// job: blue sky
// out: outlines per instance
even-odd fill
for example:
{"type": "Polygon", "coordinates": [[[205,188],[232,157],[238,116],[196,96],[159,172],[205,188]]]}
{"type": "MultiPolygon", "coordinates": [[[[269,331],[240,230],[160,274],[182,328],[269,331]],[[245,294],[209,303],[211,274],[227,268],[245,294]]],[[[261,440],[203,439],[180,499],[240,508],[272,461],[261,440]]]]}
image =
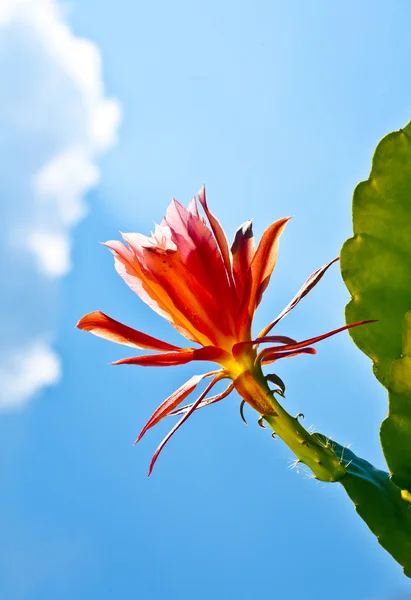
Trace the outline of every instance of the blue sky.
{"type": "MultiPolygon", "coordinates": [[[[357,182],[367,177],[375,144],[385,134],[406,124],[411,117],[410,36],[411,5],[406,0],[333,3],[326,1],[187,2],[73,1],[58,13],[52,0],[31,3],[32,16],[22,0],[8,0],[0,11],[0,72],[8,90],[0,102],[0,121],[5,135],[0,150],[5,167],[0,177],[3,263],[0,272],[9,284],[1,299],[0,454],[2,467],[0,593],[6,600],[141,598],[145,600],[271,597],[313,599],[328,593],[336,600],[377,600],[407,597],[411,589],[400,568],[377,544],[338,485],[323,485],[289,468],[291,455],[287,448],[258,427],[250,410],[248,428],[240,421],[236,397],[194,415],[167,447],[149,480],[145,477],[153,450],[170,427],[171,419],[158,425],[135,449],[131,444],[153,409],[199,367],[188,366],[159,370],[109,366],[110,361],[128,355],[127,350],[73,329],[80,316],[97,308],[130,325],[167,340],[180,342],[178,334],[139,300],[115,273],[109,252],[97,242],[118,237],[118,230],[149,232],[174,196],[185,204],[206,182],[209,202],[231,237],[238,225],[252,216],[257,237],[276,218],[294,215],[282,239],[277,267],[256,319],[256,330],[278,314],[311,272],[338,254],[343,241],[351,235],[351,194],[357,182]]],[[[368,361],[344,334],[319,344],[318,354],[283,362],[277,370],[287,385],[286,409],[305,414],[307,422],[382,468],[377,429],[387,409],[386,393],[373,378],[368,361]]],[[[284,322],[278,332],[302,339],[342,325],[348,296],[336,266],[284,322]]]]}

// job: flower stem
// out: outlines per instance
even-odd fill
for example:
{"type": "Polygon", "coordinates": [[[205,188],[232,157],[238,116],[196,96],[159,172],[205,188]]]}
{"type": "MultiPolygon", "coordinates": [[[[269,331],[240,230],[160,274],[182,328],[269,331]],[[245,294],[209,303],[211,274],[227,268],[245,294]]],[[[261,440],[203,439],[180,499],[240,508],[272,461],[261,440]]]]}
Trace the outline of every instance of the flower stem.
{"type": "Polygon", "coordinates": [[[317,479],[327,482],[335,482],[341,480],[346,475],[346,470],[331,446],[324,437],[314,433],[310,433],[302,426],[297,417],[293,417],[280,405],[275,396],[268,386],[261,369],[253,369],[253,372],[245,371],[234,383],[238,392],[242,397],[247,402],[261,414],[264,420],[272,429],[276,435],[282,439],[297,457],[298,461],[308,466],[312,471],[317,479]]]}

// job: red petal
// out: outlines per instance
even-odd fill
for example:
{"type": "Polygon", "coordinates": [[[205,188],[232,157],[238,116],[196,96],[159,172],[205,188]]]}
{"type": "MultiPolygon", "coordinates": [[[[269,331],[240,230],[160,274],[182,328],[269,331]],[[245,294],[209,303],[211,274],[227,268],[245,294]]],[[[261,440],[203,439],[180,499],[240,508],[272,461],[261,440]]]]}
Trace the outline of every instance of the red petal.
{"type": "Polygon", "coordinates": [[[190,409],[184,415],[172,429],[163,440],[156,450],[151,461],[148,473],[148,477],[152,472],[153,468],[157,460],[159,455],[166,444],[173,435],[198,407],[203,399],[221,377],[222,376],[217,375],[210,383],[204,391],[199,397],[192,405],[190,409]]]}
{"type": "Polygon", "coordinates": [[[216,374],[216,372],[205,373],[207,374],[193,376],[163,402],[152,415],[142,430],[134,443],[135,444],[141,440],[147,430],[151,428],[159,422],[166,416],[195,389],[202,379],[216,374]]]}
{"type": "MultiPolygon", "coordinates": [[[[291,350],[296,350],[315,343],[349,329],[358,326],[369,323],[376,322],[376,320],[367,320],[347,325],[316,337],[311,338],[295,344],[291,344],[286,346],[280,346],[266,349],[260,352],[259,356],[257,358],[263,357],[271,351],[276,351],[281,352],[291,350]]],[[[267,336],[268,338],[271,336],[267,336]]]]}
{"type": "MultiPolygon", "coordinates": [[[[198,405],[196,410],[212,404],[217,402],[225,398],[233,391],[234,387],[234,383],[231,383],[224,391],[216,395],[210,397],[204,400],[198,405]]],[[[168,413],[168,416],[172,416],[177,415],[184,414],[194,405],[192,404],[187,405],[172,411],[172,412],[168,413]]]]}
{"type": "Polygon", "coordinates": [[[311,274],[293,299],[275,319],[260,332],[259,337],[263,337],[287,314],[298,304],[303,297],[307,295],[320,280],[331,265],[340,259],[337,257],[311,274]]]}
{"type": "Polygon", "coordinates": [[[230,283],[234,289],[235,285],[233,277],[232,262],[232,258],[227,238],[223,229],[217,218],[210,211],[207,204],[205,186],[203,186],[198,195],[198,199],[206,214],[213,232],[222,256],[230,283]]]}
{"type": "Polygon", "coordinates": [[[174,366],[188,363],[193,360],[194,350],[190,349],[188,350],[183,350],[179,352],[166,353],[150,355],[145,355],[121,359],[112,363],[114,365],[126,364],[131,365],[137,365],[149,367],[153,366],[157,367],[162,366],[174,366]]]}
{"type": "Polygon", "coordinates": [[[298,342],[292,338],[285,336],[277,335],[279,336],[269,336],[266,338],[258,338],[254,340],[239,342],[233,345],[232,352],[236,359],[241,353],[243,348],[248,347],[246,346],[254,345],[266,342],[270,342],[286,344],[295,344],[298,342]]]}
{"type": "Polygon", "coordinates": [[[243,295],[246,275],[250,266],[255,252],[254,245],[254,240],[252,228],[252,220],[250,220],[245,223],[236,231],[233,242],[231,247],[231,251],[233,259],[233,273],[240,299],[243,295]]]}
{"type": "Polygon", "coordinates": [[[268,364],[280,359],[285,358],[289,358],[300,355],[305,354],[317,354],[317,351],[313,348],[307,347],[309,348],[303,348],[299,350],[295,351],[277,352],[270,353],[266,355],[264,355],[261,361],[261,364],[264,365],[268,364]]]}
{"type": "Polygon", "coordinates": [[[139,356],[121,359],[112,363],[114,365],[124,364],[146,366],[173,366],[187,363],[195,360],[200,361],[213,361],[220,364],[230,359],[230,354],[220,348],[212,346],[207,346],[199,349],[183,349],[178,352],[139,356]]]}
{"type": "Polygon", "coordinates": [[[129,327],[111,318],[100,311],[95,311],[81,318],[76,326],[82,330],[89,331],[95,335],[117,343],[137,348],[165,351],[178,351],[183,349],[148,335],[144,333],[129,327]]]}

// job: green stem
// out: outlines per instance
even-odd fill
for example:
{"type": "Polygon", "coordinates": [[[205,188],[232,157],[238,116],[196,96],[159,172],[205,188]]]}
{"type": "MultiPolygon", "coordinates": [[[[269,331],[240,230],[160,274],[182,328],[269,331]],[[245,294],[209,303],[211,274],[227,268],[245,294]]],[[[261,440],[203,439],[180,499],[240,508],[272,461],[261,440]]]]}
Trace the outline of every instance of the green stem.
{"type": "Polygon", "coordinates": [[[292,417],[280,404],[269,387],[260,369],[253,369],[253,372],[247,371],[237,378],[235,386],[240,395],[252,406],[259,411],[265,421],[272,429],[275,434],[283,440],[296,456],[299,462],[303,463],[311,469],[317,479],[327,482],[335,482],[341,480],[346,474],[346,469],[328,441],[324,437],[314,433],[309,433],[302,425],[296,417],[292,417]]]}

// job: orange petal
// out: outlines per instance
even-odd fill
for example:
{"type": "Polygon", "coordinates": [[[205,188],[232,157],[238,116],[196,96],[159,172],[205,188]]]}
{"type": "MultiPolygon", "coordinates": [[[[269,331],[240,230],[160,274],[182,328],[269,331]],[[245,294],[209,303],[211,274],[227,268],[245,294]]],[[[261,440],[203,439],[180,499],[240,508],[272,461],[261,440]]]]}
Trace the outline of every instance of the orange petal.
{"type": "Polygon", "coordinates": [[[150,476],[160,453],[166,444],[174,434],[183,424],[191,415],[201,403],[203,399],[221,377],[217,374],[204,391],[199,397],[192,405],[191,407],[178,422],[167,435],[163,440],[156,450],[151,461],[148,473],[148,476],[150,476]]]}
{"type": "Polygon", "coordinates": [[[166,416],[184,400],[197,386],[204,378],[209,377],[216,374],[216,372],[205,373],[207,374],[193,376],[163,402],[152,415],[142,430],[134,443],[135,444],[140,441],[148,429],[152,428],[166,416]]]}
{"type": "Polygon", "coordinates": [[[165,318],[184,336],[192,341],[207,344],[211,341],[204,336],[198,334],[187,319],[180,312],[159,283],[144,270],[136,252],[131,248],[118,241],[109,241],[104,244],[112,250],[115,260],[115,268],[118,273],[135,293],[156,312],[165,318]]]}
{"type": "Polygon", "coordinates": [[[183,349],[148,335],[144,333],[129,327],[111,318],[100,311],[95,311],[81,318],[76,325],[80,330],[89,331],[95,335],[117,343],[137,348],[164,351],[178,351],[183,349]]]}
{"type": "Polygon", "coordinates": [[[339,256],[320,268],[308,277],[308,278],[302,287],[296,295],[280,314],[268,325],[261,331],[258,337],[266,336],[269,331],[287,314],[298,304],[303,297],[307,295],[320,280],[331,265],[339,260],[339,256]]]}
{"type": "MultiPolygon", "coordinates": [[[[213,344],[218,345],[219,341],[231,333],[229,325],[223,317],[227,317],[227,312],[220,310],[217,296],[213,296],[203,285],[196,272],[187,268],[181,256],[179,251],[164,255],[145,250],[144,255],[145,266],[150,276],[161,288],[163,295],[170,299],[178,313],[184,317],[187,329],[189,329],[199,342],[205,345],[213,344]]],[[[213,266],[211,262],[209,269],[211,274],[213,266]]]]}
{"type": "Polygon", "coordinates": [[[252,315],[261,300],[263,292],[267,286],[276,263],[279,243],[279,239],[287,223],[291,217],[287,217],[279,220],[274,223],[264,232],[254,256],[250,267],[251,275],[251,287],[249,299],[249,308],[252,315]]]}

